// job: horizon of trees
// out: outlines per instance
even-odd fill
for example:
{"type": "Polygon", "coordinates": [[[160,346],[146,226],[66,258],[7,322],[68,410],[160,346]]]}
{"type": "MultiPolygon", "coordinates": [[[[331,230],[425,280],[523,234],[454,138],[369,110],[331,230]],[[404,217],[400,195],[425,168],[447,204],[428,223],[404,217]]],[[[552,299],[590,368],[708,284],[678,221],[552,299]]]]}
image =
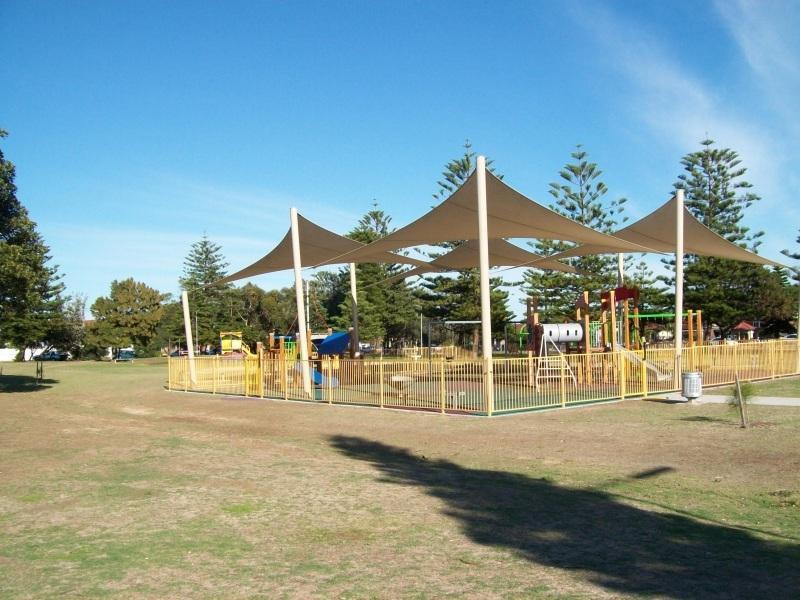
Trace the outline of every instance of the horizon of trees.
{"type": "MultiPolygon", "coordinates": [[[[89,306],[94,320],[85,320],[86,297],[66,295],[57,266],[53,266],[49,250],[16,194],[14,165],[0,152],[0,302],[0,345],[60,347],[78,356],[101,356],[108,347],[117,348],[133,344],[141,355],[156,354],[184,339],[183,317],[179,299],[131,278],[111,281],[109,295],[98,298],[89,306]]],[[[427,275],[415,281],[384,281],[404,269],[401,265],[359,264],[356,269],[361,341],[394,346],[420,342],[419,319],[474,321],[480,319],[478,269],[466,269],[450,275],[427,275]]],[[[187,251],[178,285],[189,292],[194,332],[198,346],[216,346],[220,330],[242,330],[247,341],[265,340],[270,332],[291,333],[296,329],[294,286],[268,291],[251,282],[238,286],[217,283],[229,268],[220,246],[204,235],[187,251]]],[[[708,324],[715,323],[725,331],[742,319],[765,322],[767,334],[788,330],[796,316],[797,287],[790,278],[800,281],[800,270],[773,269],[750,264],[686,255],[685,306],[703,310],[708,324]]],[[[735,151],[716,147],[712,140],[702,140],[700,150],[684,155],[674,187],[686,190],[686,207],[707,226],[730,240],[756,252],[764,232],[752,232],[743,224],[746,209],[761,199],[745,179],[746,170],[735,151]]],[[[580,274],[526,270],[521,282],[504,283],[501,278],[492,278],[492,324],[496,337],[502,337],[504,325],[514,318],[505,286],[520,285],[527,294],[539,297],[542,318],[557,322],[574,318],[574,301],[583,289],[589,289],[591,305],[596,309],[600,291],[617,286],[616,257],[591,256],[570,259],[580,274]]],[[[587,151],[579,144],[550,187],[551,209],[599,231],[612,232],[627,221],[625,198],[609,198],[600,167],[589,159],[587,151]]],[[[317,272],[311,279],[310,311],[312,329],[349,328],[353,320],[347,267],[317,272]]],[[[646,262],[625,256],[625,282],[641,288],[643,310],[668,310],[672,301],[670,273],[674,271],[674,261],[664,260],[665,274],[656,276],[646,262]]],[[[441,202],[466,179],[474,169],[475,153],[467,140],[460,155],[446,163],[432,198],[441,202]]],[[[393,232],[392,218],[375,202],[346,235],[365,244],[393,232]]],[[[467,347],[479,348],[479,327],[472,325],[450,333],[450,338],[467,347]]],[[[547,255],[569,248],[572,244],[547,240],[528,242],[539,253],[547,255]]],[[[453,240],[430,253],[431,259],[463,242],[453,240]]],[[[788,257],[800,260],[800,252],[783,251],[788,257]]]]}

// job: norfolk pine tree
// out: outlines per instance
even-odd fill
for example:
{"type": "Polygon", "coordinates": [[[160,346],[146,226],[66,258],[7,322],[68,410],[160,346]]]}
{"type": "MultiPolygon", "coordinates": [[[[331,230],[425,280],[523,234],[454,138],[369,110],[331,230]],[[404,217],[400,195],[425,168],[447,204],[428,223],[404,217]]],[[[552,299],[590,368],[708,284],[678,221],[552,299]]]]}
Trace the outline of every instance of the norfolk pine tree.
{"type": "MultiPolygon", "coordinates": [[[[598,231],[609,233],[627,220],[624,212],[625,198],[610,200],[606,197],[608,188],[601,178],[602,173],[597,164],[588,160],[588,153],[578,144],[576,150],[571,153],[572,162],[566,164],[559,172],[560,181],[551,183],[549,191],[554,200],[549,207],[562,215],[598,231]]],[[[596,299],[601,291],[616,287],[617,282],[616,255],[591,255],[574,258],[569,261],[580,272],[575,274],[550,271],[527,270],[523,277],[529,294],[538,298],[540,311],[544,319],[555,321],[574,318],[575,302],[584,290],[589,290],[591,299],[596,299]]],[[[530,243],[538,254],[548,255],[572,248],[576,244],[555,240],[541,240],[530,243]]],[[[640,277],[640,281],[645,282],[648,277],[640,277]]],[[[628,265],[633,262],[627,256],[628,265]]]]}
{"type": "MultiPolygon", "coordinates": [[[[684,288],[685,306],[703,310],[706,324],[717,323],[725,332],[741,319],[774,321],[784,321],[790,316],[788,290],[779,273],[759,265],[703,256],[687,255],[684,273],[684,288]]],[[[684,172],[679,175],[673,187],[685,190],[685,206],[695,217],[712,230],[729,240],[753,251],[757,251],[763,232],[751,232],[742,222],[745,210],[760,199],[749,182],[744,179],[746,171],[738,154],[729,148],[716,148],[712,139],[701,140],[701,150],[685,155],[681,162],[684,172]]],[[[664,260],[672,269],[674,274],[674,260],[664,260]]],[[[670,285],[674,284],[674,276],[665,279],[670,285]]]]}
{"type": "MultiPolygon", "coordinates": [[[[62,310],[64,305],[63,288],[57,268],[49,265],[50,260],[49,249],[38,232],[26,209],[16,197],[15,168],[0,149],[0,344],[10,344],[19,348],[24,348],[43,343],[49,345],[61,338],[66,327],[62,310]]],[[[0,128],[0,140],[8,135],[0,128]]]]}
{"type": "MultiPolygon", "coordinates": [[[[429,317],[454,320],[481,320],[480,301],[480,286],[479,269],[473,268],[458,271],[456,277],[451,277],[440,275],[425,277],[421,286],[420,296],[424,303],[424,314],[429,317]]],[[[461,156],[446,163],[441,179],[436,184],[440,187],[432,196],[437,200],[444,200],[466,181],[475,169],[475,153],[470,142],[466,140],[463,147],[464,151],[461,156]]],[[[508,293],[499,288],[503,283],[502,278],[491,278],[490,283],[490,298],[492,309],[493,331],[501,331],[512,315],[508,308],[508,293]]],[[[480,330],[480,325],[471,327],[471,347],[477,352],[480,330]]],[[[458,240],[437,244],[448,252],[467,240],[458,240]]],[[[493,160],[486,160],[487,169],[494,173],[493,160]]],[[[441,257],[442,252],[432,252],[431,258],[441,257]]],[[[495,174],[502,180],[502,175],[495,174]]]]}
{"type": "Polygon", "coordinates": [[[221,246],[211,241],[205,234],[201,240],[192,244],[190,251],[184,261],[183,275],[180,279],[180,287],[188,292],[192,319],[197,318],[198,339],[194,342],[200,345],[218,345],[220,330],[231,325],[231,311],[228,293],[232,286],[228,284],[216,283],[225,276],[228,265],[222,254],[221,246]]]}

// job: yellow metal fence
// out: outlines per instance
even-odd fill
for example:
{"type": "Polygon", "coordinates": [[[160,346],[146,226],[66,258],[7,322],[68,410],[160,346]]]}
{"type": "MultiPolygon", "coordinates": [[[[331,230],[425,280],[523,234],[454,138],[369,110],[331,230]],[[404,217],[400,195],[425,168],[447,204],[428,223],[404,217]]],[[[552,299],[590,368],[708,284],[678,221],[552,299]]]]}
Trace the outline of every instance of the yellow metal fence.
{"type": "MultiPolygon", "coordinates": [[[[309,361],[306,366],[300,360],[262,357],[195,357],[193,381],[188,357],[169,358],[167,388],[176,390],[344,404],[437,411],[442,413],[499,414],[556,407],[675,391],[680,384],[675,371],[674,349],[661,348],[653,350],[561,355],[545,357],[499,358],[493,360],[493,399],[486,395],[485,363],[481,360],[446,360],[434,357],[423,360],[364,360],[326,359],[309,361]],[[303,367],[309,368],[310,388],[304,386],[303,367]]],[[[700,371],[706,386],[732,383],[737,375],[742,380],[766,379],[798,373],[798,345],[796,341],[775,340],[731,345],[697,346],[684,349],[682,360],[683,371],[700,371]]]]}

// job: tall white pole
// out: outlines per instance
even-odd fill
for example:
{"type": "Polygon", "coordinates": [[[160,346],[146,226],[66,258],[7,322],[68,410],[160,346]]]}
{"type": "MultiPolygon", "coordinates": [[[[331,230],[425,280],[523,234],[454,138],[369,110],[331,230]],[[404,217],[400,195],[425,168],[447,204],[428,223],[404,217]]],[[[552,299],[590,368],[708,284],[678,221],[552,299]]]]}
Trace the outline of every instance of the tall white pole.
{"type": "Polygon", "coordinates": [[[356,267],[355,263],[350,263],[350,290],[351,296],[352,316],[353,338],[353,346],[355,354],[360,353],[359,322],[358,311],[356,267]]]}
{"type": "Polygon", "coordinates": [[[682,347],[683,325],[682,319],[683,307],[683,294],[684,278],[683,274],[684,260],[684,190],[679,188],[676,192],[676,243],[675,266],[675,378],[675,387],[679,389],[682,367],[682,347]]]}
{"type": "Polygon", "coordinates": [[[617,283],[618,287],[622,287],[624,284],[624,253],[617,253],[617,266],[618,272],[617,283]]]}
{"type": "Polygon", "coordinates": [[[494,395],[493,376],[491,314],[489,270],[488,224],[485,157],[478,155],[476,172],[477,182],[477,202],[479,246],[480,282],[482,345],[482,353],[484,368],[484,379],[487,414],[491,416],[494,410],[494,395]]]}
{"type": "Polygon", "coordinates": [[[311,385],[309,363],[309,355],[307,341],[306,315],[304,307],[303,288],[298,219],[297,209],[293,207],[290,210],[291,232],[296,299],[298,326],[298,336],[297,343],[300,350],[303,387],[305,394],[311,396],[311,385]]]}
{"type": "Polygon", "coordinates": [[[181,295],[182,301],[183,314],[188,356],[190,380],[193,384],[196,383],[196,375],[194,355],[194,343],[192,337],[192,330],[190,313],[188,299],[188,293],[184,290],[181,295]]]}

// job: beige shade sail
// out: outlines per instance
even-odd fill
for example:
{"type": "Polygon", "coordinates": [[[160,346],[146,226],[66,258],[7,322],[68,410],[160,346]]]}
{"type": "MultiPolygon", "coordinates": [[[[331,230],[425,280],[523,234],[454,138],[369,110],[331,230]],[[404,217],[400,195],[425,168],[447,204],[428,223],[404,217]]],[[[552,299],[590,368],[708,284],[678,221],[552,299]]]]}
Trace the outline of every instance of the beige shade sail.
{"type": "MultiPolygon", "coordinates": [[[[519,247],[503,239],[490,239],[488,243],[490,267],[506,267],[529,266],[540,269],[553,270],[572,273],[576,272],[574,267],[542,256],[519,247]]],[[[439,267],[454,269],[462,269],[479,267],[479,244],[477,240],[469,240],[460,245],[452,251],[433,260],[430,264],[439,267]]]]}
{"type": "MultiPolygon", "coordinates": [[[[422,267],[428,262],[388,252],[377,251],[362,253],[358,257],[350,256],[342,260],[336,259],[352,251],[367,247],[362,243],[339,235],[321,227],[298,214],[298,225],[302,260],[305,266],[323,263],[331,264],[344,262],[408,264],[422,267]]],[[[292,269],[293,265],[291,233],[290,229],[276,247],[256,262],[222,279],[219,283],[226,283],[262,274],[292,269]]]]}
{"type": "MultiPolygon", "coordinates": [[[[546,270],[553,270],[571,273],[577,272],[575,268],[567,264],[556,261],[528,251],[502,239],[492,239],[488,241],[489,251],[489,267],[519,267],[523,266],[546,270]]],[[[451,251],[423,265],[418,266],[384,280],[389,283],[411,277],[433,272],[444,272],[479,267],[479,244],[477,240],[469,240],[451,251]]]]}
{"type": "MultiPolygon", "coordinates": [[[[676,252],[677,236],[677,212],[676,207],[677,199],[673,198],[646,217],[614,233],[614,237],[626,240],[665,253],[672,253],[676,252]]],[[[686,254],[701,255],[779,267],[783,265],[753,253],[727,240],[704,225],[684,207],[684,250],[686,254]]],[[[597,244],[589,244],[579,246],[551,256],[552,260],[597,254],[616,253],[620,251],[609,245],[597,244]]]]}
{"type": "MultiPolygon", "coordinates": [[[[489,238],[527,238],[550,239],[602,245],[616,248],[616,252],[642,252],[650,249],[629,241],[619,239],[596,231],[559,214],[535,202],[512,188],[490,172],[486,172],[488,224],[489,238]]],[[[478,239],[477,196],[476,176],[474,172],[451,196],[417,220],[362,248],[352,252],[347,260],[377,252],[450,241],[478,239]]]]}

